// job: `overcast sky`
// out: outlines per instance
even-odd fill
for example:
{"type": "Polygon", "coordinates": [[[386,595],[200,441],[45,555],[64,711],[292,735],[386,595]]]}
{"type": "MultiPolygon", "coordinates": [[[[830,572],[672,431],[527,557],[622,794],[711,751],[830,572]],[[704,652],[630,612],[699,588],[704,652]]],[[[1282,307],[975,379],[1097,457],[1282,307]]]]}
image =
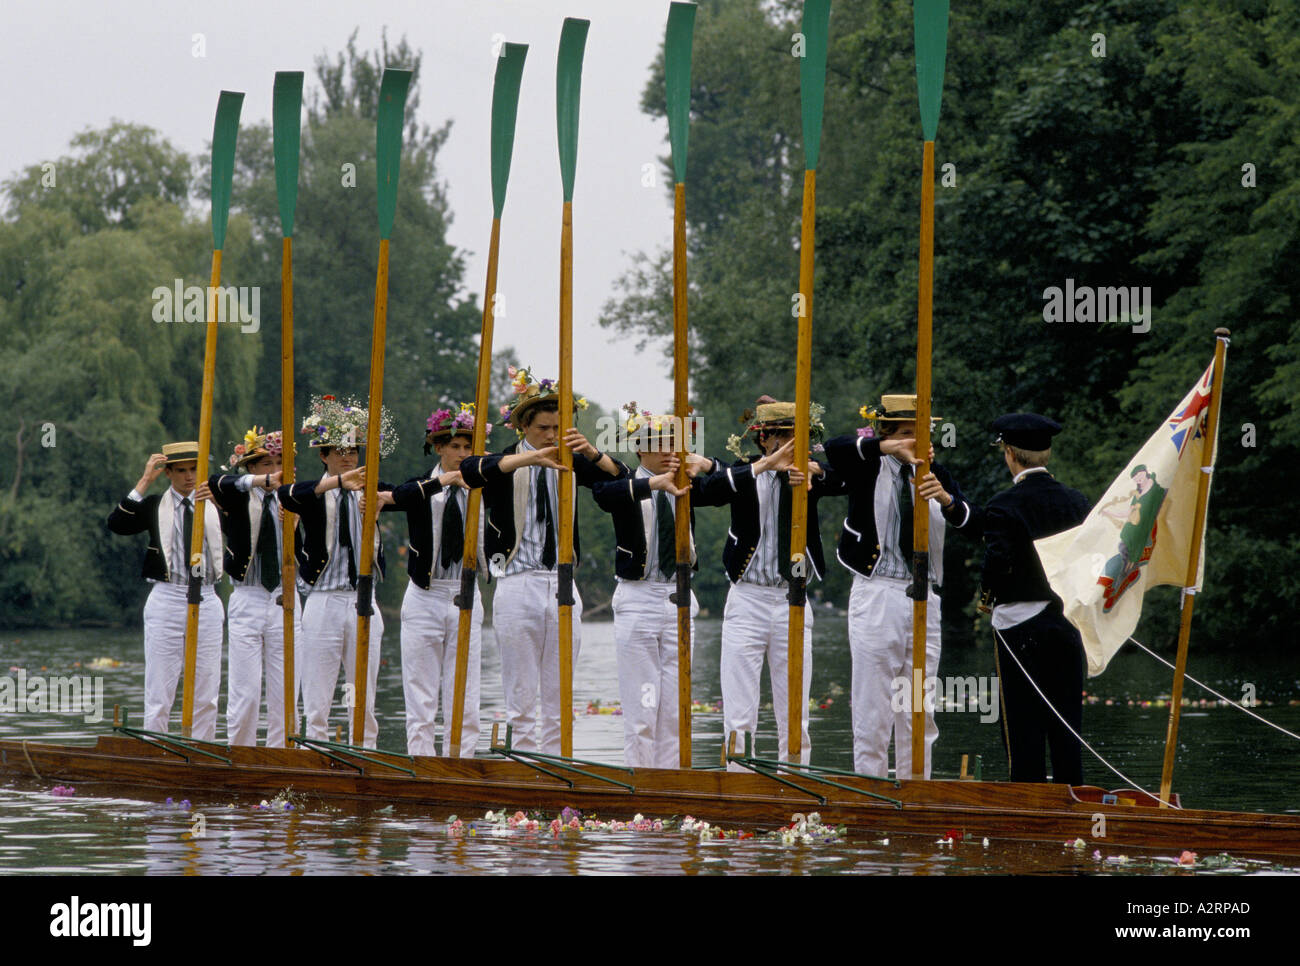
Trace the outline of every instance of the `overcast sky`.
{"type": "MultiPolygon", "coordinates": [[[[596,324],[597,313],[629,261],[628,253],[666,246],[671,240],[671,207],[663,186],[643,187],[642,168],[667,152],[665,121],[652,121],[639,111],[640,95],[664,32],[670,0],[441,0],[378,2],[241,0],[205,4],[165,0],[54,0],[37,4],[6,0],[0,99],[0,177],[66,153],[71,136],[88,127],[104,127],[114,118],[158,128],[174,145],[194,155],[210,140],[218,93],[222,88],[246,92],[241,122],[270,121],[274,71],[304,69],[310,87],[315,56],[340,51],[355,26],[361,51],[378,47],[384,26],[393,44],[403,35],[424,54],[420,84],[420,120],[432,126],[455,122],[438,162],[455,218],[448,240],[467,255],[467,287],[482,298],[491,215],[489,138],[494,36],[528,44],[511,177],[504,216],[499,286],[508,314],[497,322],[495,345],[511,345],[538,376],[558,373],[558,260],[562,197],[555,128],[555,65],[561,24],[566,15],[591,19],[584,66],[574,210],[574,367],[576,388],[609,409],[633,398],[644,406],[664,407],[672,403],[669,365],[658,344],[639,357],[596,324]],[[195,33],[204,35],[205,57],[193,56],[195,33]]],[[[401,257],[399,210],[392,257],[401,257]]]]}

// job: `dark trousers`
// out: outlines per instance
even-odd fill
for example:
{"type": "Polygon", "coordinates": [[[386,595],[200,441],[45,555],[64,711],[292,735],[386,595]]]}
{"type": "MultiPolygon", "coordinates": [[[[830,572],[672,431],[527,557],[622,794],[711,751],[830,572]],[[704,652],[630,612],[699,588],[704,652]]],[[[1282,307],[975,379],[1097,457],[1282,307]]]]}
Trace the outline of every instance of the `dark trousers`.
{"type": "Polygon", "coordinates": [[[1054,783],[1082,784],[1081,743],[1063,725],[1025,676],[1026,671],[1044,695],[1076,733],[1081,733],[1082,695],[1085,660],[1080,634],[1066,619],[1049,609],[1018,625],[995,632],[1000,683],[1004,743],[1008,756],[1011,782],[1046,782],[1044,743],[1049,744],[1054,783]],[[1020,663],[1007,653],[1008,647],[1020,663]]]}

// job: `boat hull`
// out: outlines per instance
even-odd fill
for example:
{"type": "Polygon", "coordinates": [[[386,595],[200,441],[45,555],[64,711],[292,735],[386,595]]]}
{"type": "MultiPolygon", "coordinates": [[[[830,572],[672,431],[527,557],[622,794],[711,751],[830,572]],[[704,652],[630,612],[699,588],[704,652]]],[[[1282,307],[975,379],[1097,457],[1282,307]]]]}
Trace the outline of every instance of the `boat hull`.
{"type": "Polygon", "coordinates": [[[286,788],[323,798],[433,807],[467,815],[501,807],[556,812],[567,806],[608,819],[629,818],[637,812],[660,817],[689,815],[728,827],[784,825],[797,813],[819,812],[824,822],[866,832],[944,836],[954,829],[969,837],[1056,842],[1080,838],[1097,845],[1183,851],[1300,856],[1300,816],[1166,808],[1150,804],[1104,804],[1100,787],[946,780],[897,782],[859,777],[831,776],[846,788],[818,783],[804,776],[790,776],[804,791],[753,773],[582,766],[599,779],[568,773],[572,787],[528,764],[494,758],[451,759],[366,753],[385,765],[357,759],[337,760],[315,750],[238,747],[217,749],[230,763],[190,754],[187,759],[130,737],[101,737],[93,747],[10,740],[0,741],[0,775],[153,788],[175,793],[220,792],[269,797],[286,788]],[[863,791],[896,799],[899,805],[866,796],[863,791]]]}

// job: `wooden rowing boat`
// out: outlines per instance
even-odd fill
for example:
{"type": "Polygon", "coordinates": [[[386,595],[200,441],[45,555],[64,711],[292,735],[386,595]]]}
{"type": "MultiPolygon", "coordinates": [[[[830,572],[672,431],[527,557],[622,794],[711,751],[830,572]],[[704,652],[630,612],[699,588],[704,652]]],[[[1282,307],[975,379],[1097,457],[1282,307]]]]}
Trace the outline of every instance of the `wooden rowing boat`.
{"type": "Polygon", "coordinates": [[[825,823],[868,832],[945,836],[954,829],[969,837],[1054,842],[1082,839],[1094,846],[1300,856],[1300,816],[1159,807],[1151,798],[1128,789],[1111,794],[1098,787],[957,780],[900,781],[867,778],[830,770],[735,773],[716,770],[631,769],[589,762],[558,764],[550,760],[415,757],[323,743],[316,749],[282,749],[211,745],[169,748],[134,736],[101,736],[95,746],[72,746],[25,740],[0,740],[0,775],[72,782],[94,782],[164,789],[171,793],[236,792],[265,798],[287,788],[326,799],[395,802],[448,809],[450,813],[506,807],[556,812],[567,806],[608,818],[630,818],[637,812],[655,816],[690,815],[716,824],[772,827],[788,823],[794,813],[818,811],[825,823]]]}

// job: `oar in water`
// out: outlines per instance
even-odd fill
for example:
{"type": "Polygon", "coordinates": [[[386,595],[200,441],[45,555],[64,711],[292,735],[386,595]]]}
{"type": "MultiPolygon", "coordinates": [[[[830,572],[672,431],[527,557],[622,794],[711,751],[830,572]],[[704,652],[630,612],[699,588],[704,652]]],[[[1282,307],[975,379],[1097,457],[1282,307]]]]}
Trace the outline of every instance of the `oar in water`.
{"type": "MultiPolygon", "coordinates": [[[[922,461],[914,466],[913,485],[919,489],[920,481],[929,470],[931,385],[934,189],[934,142],[939,121],[945,62],[949,0],[914,0],[914,31],[919,100],[924,140],[919,265],[918,326],[916,384],[915,455],[922,461]]],[[[929,578],[929,502],[914,495],[912,581],[907,594],[913,599],[911,778],[924,778],[925,742],[925,714],[923,706],[929,578]]]]}
{"type": "Polygon", "coordinates": [[[367,701],[374,698],[368,694],[369,633],[374,604],[372,566],[377,507],[377,490],[383,391],[389,263],[389,241],[395,217],[405,106],[412,71],[384,68],[379,95],[376,146],[380,240],[373,319],[366,447],[365,503],[357,582],[357,634],[354,701],[351,740],[354,745],[363,745],[367,701]]]}
{"type": "MultiPolygon", "coordinates": [[[[484,454],[486,445],[485,424],[488,411],[501,221],[512,156],[522,71],[527,52],[527,45],[507,43],[502,46],[495,73],[491,119],[491,167],[493,210],[478,362],[472,444],[473,454],[484,454]]],[[[464,544],[460,593],[457,598],[459,614],[452,720],[448,736],[451,757],[460,757],[472,613],[476,591],[477,539],[482,490],[476,488],[469,491],[465,524],[467,537],[464,544]]]]}
{"type": "MultiPolygon", "coordinates": [[[[805,0],[801,28],[804,46],[800,66],[801,109],[805,166],[801,223],[796,371],[795,425],[793,467],[806,473],[809,459],[815,222],[816,175],[822,126],[830,11],[830,0],[805,0]]],[[[808,564],[806,555],[808,490],[798,485],[791,492],[791,576],[789,582],[787,744],[789,761],[802,760],[802,717],[807,712],[803,702],[805,605],[808,564]]]]}
{"type": "MultiPolygon", "coordinates": [[[[585,43],[590,21],[567,17],[563,23],[558,55],[556,88],[557,134],[563,190],[563,204],[560,269],[560,307],[559,318],[560,370],[558,379],[560,428],[562,436],[573,424],[572,331],[572,274],[573,262],[572,203],[576,166],[581,77],[585,43]]],[[[574,602],[573,568],[573,532],[574,486],[571,451],[561,438],[558,451],[566,471],[559,473],[559,514],[557,568],[558,636],[560,697],[561,755],[572,757],[572,606],[574,602]]]]}
{"type": "MultiPolygon", "coordinates": [[[[211,223],[213,248],[208,296],[208,314],[200,405],[200,421],[196,480],[207,480],[210,443],[218,325],[218,303],[222,258],[232,189],[234,158],[243,92],[221,91],[214,124],[211,159],[211,223]]],[[[187,590],[187,615],[183,672],[182,735],[191,736],[193,720],[199,610],[204,569],[203,557],[204,515],[201,509],[194,513],[187,590]]]]}
{"type": "MultiPolygon", "coordinates": [[[[293,484],[295,476],[293,313],[292,241],[297,197],[300,156],[300,126],[303,80],[303,72],[276,72],[273,91],[273,144],[277,197],[282,234],[281,301],[281,389],[282,485],[293,484]]],[[[281,530],[283,550],[281,580],[283,604],[283,680],[286,748],[296,730],[296,702],[294,644],[294,624],[296,599],[294,541],[296,515],[284,511],[281,530]]]]}
{"type": "Polygon", "coordinates": [[[688,337],[685,192],[689,122],[693,28],[697,4],[675,1],[670,7],[665,40],[666,101],[674,176],[673,286],[674,382],[674,407],[679,465],[676,483],[687,491],[676,499],[676,598],[677,616],[679,767],[690,768],[692,763],[691,700],[691,639],[690,482],[686,469],[686,431],[690,418],[688,383],[688,337]]]}

